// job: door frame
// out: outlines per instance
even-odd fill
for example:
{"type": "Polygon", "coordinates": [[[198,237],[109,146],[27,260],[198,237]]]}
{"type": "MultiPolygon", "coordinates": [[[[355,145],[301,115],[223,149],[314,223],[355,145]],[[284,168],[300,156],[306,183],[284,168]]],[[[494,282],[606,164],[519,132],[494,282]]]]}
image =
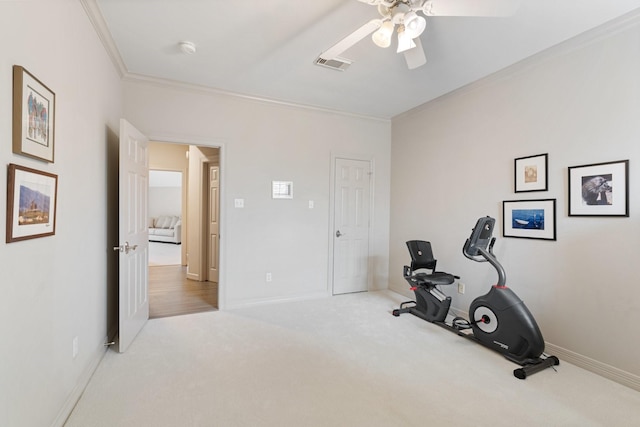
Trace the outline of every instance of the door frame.
{"type": "MultiPolygon", "coordinates": [[[[371,175],[370,184],[370,194],[369,201],[370,205],[369,212],[369,232],[368,246],[369,254],[373,253],[374,245],[372,234],[374,227],[374,205],[375,173],[375,158],[371,156],[361,155],[352,153],[332,152],[330,163],[330,182],[329,205],[329,248],[327,278],[327,286],[326,291],[329,296],[333,296],[333,287],[334,255],[335,225],[335,183],[336,159],[354,160],[358,161],[369,162],[371,175]]],[[[367,291],[373,289],[373,274],[367,274],[367,291]]],[[[372,257],[369,256],[367,267],[368,273],[372,273],[372,257]]]]}
{"type": "Polygon", "coordinates": [[[224,236],[226,236],[226,223],[224,219],[225,205],[225,181],[226,169],[225,165],[226,161],[226,140],[222,138],[199,138],[183,137],[172,135],[150,133],[147,135],[150,141],[155,142],[174,144],[189,145],[215,148],[219,148],[220,185],[219,189],[220,193],[220,214],[219,221],[220,225],[219,232],[220,236],[219,249],[219,271],[218,294],[218,310],[224,310],[226,307],[227,296],[226,281],[226,262],[225,258],[226,250],[226,242],[224,236]]]}

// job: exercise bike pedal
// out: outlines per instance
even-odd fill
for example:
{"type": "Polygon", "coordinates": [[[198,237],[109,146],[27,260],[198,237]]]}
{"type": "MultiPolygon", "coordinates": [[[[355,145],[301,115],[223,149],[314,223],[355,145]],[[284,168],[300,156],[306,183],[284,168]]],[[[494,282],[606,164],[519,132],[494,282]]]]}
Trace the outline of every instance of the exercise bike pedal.
{"type": "Polygon", "coordinates": [[[471,324],[465,319],[461,317],[455,317],[452,321],[451,325],[454,330],[459,331],[470,329],[471,329],[471,324]]]}

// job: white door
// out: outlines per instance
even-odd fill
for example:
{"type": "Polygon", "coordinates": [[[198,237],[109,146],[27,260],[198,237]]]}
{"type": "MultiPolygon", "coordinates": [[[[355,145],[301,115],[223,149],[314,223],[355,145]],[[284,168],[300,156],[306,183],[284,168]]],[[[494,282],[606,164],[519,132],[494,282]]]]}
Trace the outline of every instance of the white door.
{"type": "Polygon", "coordinates": [[[209,166],[208,207],[208,232],[209,236],[208,243],[208,281],[213,282],[218,282],[219,278],[218,258],[219,258],[219,166],[209,166]]]}
{"type": "Polygon", "coordinates": [[[333,237],[334,241],[333,262],[333,294],[339,294],[366,291],[368,286],[369,242],[370,208],[370,187],[371,177],[369,161],[336,158],[335,163],[334,212],[334,226],[333,237]]]}
{"type": "Polygon", "coordinates": [[[119,246],[114,249],[119,251],[119,351],[124,353],[149,318],[148,283],[148,144],[147,138],[125,120],[121,118],[120,125],[119,183],[119,246]]]}

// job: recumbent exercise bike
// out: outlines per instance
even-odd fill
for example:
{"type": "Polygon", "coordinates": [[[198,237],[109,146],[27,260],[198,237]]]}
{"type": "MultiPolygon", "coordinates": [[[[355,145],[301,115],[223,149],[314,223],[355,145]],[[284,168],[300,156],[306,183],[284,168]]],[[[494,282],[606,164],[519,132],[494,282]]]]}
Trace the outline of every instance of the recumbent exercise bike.
{"type": "Polygon", "coordinates": [[[495,237],[492,237],[495,219],[488,216],[479,219],[463,248],[463,254],[473,261],[490,263],[498,272],[498,283],[492,287],[487,294],[478,297],[472,301],[469,311],[469,320],[459,317],[454,317],[450,324],[446,322],[452,299],[439,290],[437,286],[453,284],[459,277],[448,273],[436,271],[436,261],[433,256],[430,242],[422,241],[408,241],[407,245],[412,259],[411,266],[404,266],[404,276],[414,292],[416,300],[402,303],[399,309],[393,310],[393,316],[409,313],[454,332],[461,336],[472,340],[500,353],[509,360],[523,366],[514,371],[514,376],[521,379],[555,365],[559,365],[559,359],[554,356],[543,356],[544,348],[544,341],[536,321],[525,305],[511,289],[506,286],[506,273],[493,252],[495,237]],[[420,271],[427,269],[432,273],[420,271]]]}

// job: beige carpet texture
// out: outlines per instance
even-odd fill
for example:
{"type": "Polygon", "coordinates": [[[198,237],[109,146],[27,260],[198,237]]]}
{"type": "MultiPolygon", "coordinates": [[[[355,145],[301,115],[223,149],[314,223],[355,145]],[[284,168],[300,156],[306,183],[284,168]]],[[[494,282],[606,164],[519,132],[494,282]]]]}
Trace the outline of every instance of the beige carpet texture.
{"type": "Polygon", "coordinates": [[[548,369],[523,380],[516,379],[512,372],[517,366],[490,350],[409,314],[395,317],[390,314],[405,298],[389,290],[338,296],[328,298],[150,320],[126,353],[107,352],[67,422],[66,427],[289,426],[420,426],[640,426],[640,393],[563,361],[554,369],[548,369]]]}

